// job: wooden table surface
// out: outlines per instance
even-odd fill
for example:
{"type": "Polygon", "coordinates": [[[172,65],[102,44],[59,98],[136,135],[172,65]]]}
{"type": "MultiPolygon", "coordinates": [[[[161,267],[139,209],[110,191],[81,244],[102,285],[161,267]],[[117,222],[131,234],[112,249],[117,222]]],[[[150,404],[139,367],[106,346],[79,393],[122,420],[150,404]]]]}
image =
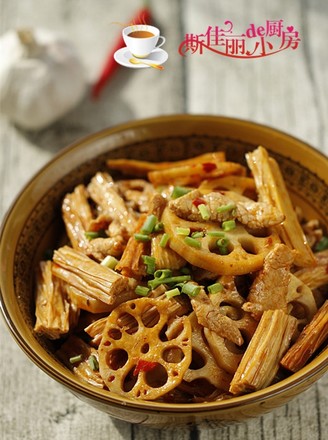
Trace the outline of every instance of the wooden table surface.
{"type": "MultiPolygon", "coordinates": [[[[106,88],[100,100],[96,102],[91,101],[88,94],[79,106],[55,124],[39,132],[27,132],[14,127],[0,115],[0,213],[2,217],[26,181],[57,152],[71,142],[87,134],[125,121],[159,115],[185,112],[239,117],[270,125],[304,140],[323,152],[328,153],[328,64],[326,34],[328,22],[328,3],[324,0],[231,1],[227,0],[168,0],[151,2],[154,19],[167,40],[164,47],[170,56],[163,71],[120,68],[106,88]],[[301,42],[296,49],[287,49],[274,55],[251,59],[235,59],[204,50],[203,54],[196,53],[184,58],[178,52],[178,48],[186,33],[202,34],[211,26],[222,26],[228,19],[241,34],[252,23],[263,25],[268,20],[281,20],[300,32],[301,42]]],[[[328,376],[323,378],[297,399],[267,415],[249,422],[213,430],[194,428],[159,431],[115,420],[81,402],[42,372],[28,360],[15,343],[1,319],[0,324],[0,440],[29,440],[104,439],[117,440],[186,439],[201,440],[222,439],[233,440],[328,439],[328,376]]],[[[115,22],[129,22],[142,2],[123,0],[50,0],[0,0],[0,34],[11,28],[31,26],[48,28],[63,33],[76,45],[84,63],[89,83],[94,81],[120,28],[115,22]]]]}

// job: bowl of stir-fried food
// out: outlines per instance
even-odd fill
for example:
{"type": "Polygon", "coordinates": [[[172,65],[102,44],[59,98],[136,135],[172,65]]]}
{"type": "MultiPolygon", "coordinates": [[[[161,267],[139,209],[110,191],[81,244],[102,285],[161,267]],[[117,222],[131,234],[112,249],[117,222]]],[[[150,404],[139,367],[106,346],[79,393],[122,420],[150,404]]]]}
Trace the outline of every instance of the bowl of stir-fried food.
{"type": "Polygon", "coordinates": [[[26,185],[7,214],[1,233],[1,309],[11,332],[20,346],[36,365],[83,400],[119,419],[155,426],[203,423],[213,426],[257,416],[287,402],[319,379],[328,369],[326,342],[328,335],[328,237],[328,160],[319,152],[299,140],[271,128],[240,120],[211,116],[174,115],[133,122],[105,130],[75,143],[61,152],[26,185]]]}

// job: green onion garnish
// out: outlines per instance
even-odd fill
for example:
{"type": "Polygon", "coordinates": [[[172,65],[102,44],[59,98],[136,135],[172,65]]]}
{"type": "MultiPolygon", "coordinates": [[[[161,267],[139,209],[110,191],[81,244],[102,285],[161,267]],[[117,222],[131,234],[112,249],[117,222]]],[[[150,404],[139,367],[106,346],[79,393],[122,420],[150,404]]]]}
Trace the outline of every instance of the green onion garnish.
{"type": "Polygon", "coordinates": [[[225,235],[226,234],[222,231],[214,230],[212,230],[207,232],[207,235],[213,237],[224,237],[225,235]]]}
{"type": "Polygon", "coordinates": [[[100,233],[97,231],[85,231],[85,237],[89,240],[90,240],[101,237],[100,233]]]}
{"type": "Polygon", "coordinates": [[[147,296],[149,292],[149,288],[148,288],[144,286],[138,285],[135,289],[135,293],[140,296],[146,297],[147,296]]]}
{"type": "Polygon", "coordinates": [[[149,288],[154,289],[160,285],[163,284],[169,284],[174,283],[174,284],[187,281],[190,281],[191,277],[190,275],[183,275],[179,276],[175,276],[164,278],[156,278],[152,280],[148,281],[148,284],[149,288]]]}
{"type": "Polygon", "coordinates": [[[167,278],[172,276],[172,270],[168,269],[157,269],[159,270],[155,271],[154,276],[155,278],[160,279],[167,278]]]}
{"type": "Polygon", "coordinates": [[[166,233],[165,232],[161,238],[159,245],[164,248],[164,246],[165,248],[168,242],[170,237],[169,234],[166,233]]]}
{"type": "Polygon", "coordinates": [[[190,228],[178,227],[176,227],[176,231],[175,229],[177,235],[179,235],[188,236],[190,233],[190,228]]]}
{"type": "Polygon", "coordinates": [[[209,220],[210,218],[210,212],[208,207],[204,204],[200,204],[199,206],[198,204],[198,209],[200,213],[203,220],[209,220]]]}
{"type": "Polygon", "coordinates": [[[115,269],[115,268],[119,261],[114,257],[110,255],[108,255],[102,260],[100,264],[107,267],[111,269],[115,269]]]}
{"type": "Polygon", "coordinates": [[[202,231],[196,231],[192,233],[191,236],[193,238],[200,238],[204,237],[204,232],[202,231]]]}
{"type": "Polygon", "coordinates": [[[236,208],[236,205],[233,203],[228,203],[230,204],[222,205],[221,206],[217,208],[217,212],[220,213],[228,212],[231,211],[236,208]]]}
{"type": "Polygon", "coordinates": [[[83,357],[82,358],[82,354],[80,354],[69,358],[69,362],[72,364],[74,364],[82,361],[83,357]]]}
{"type": "Polygon", "coordinates": [[[95,355],[91,355],[88,360],[88,363],[90,367],[93,371],[99,371],[99,364],[97,359],[95,355]]]}
{"type": "Polygon", "coordinates": [[[196,248],[201,248],[201,242],[194,238],[188,236],[184,238],[184,242],[189,246],[196,248]]]}
{"type": "Polygon", "coordinates": [[[151,214],[149,215],[148,215],[143,225],[140,230],[141,234],[149,235],[150,234],[154,231],[155,225],[157,224],[158,220],[156,216],[152,214],[151,214]]]}
{"type": "Polygon", "coordinates": [[[190,297],[194,297],[198,295],[201,289],[201,287],[191,282],[186,282],[182,287],[182,293],[184,293],[188,295],[190,297]]]}
{"type": "Polygon", "coordinates": [[[159,232],[163,231],[164,227],[164,224],[161,222],[159,222],[155,224],[154,228],[154,232],[159,232]]]}
{"type": "Polygon", "coordinates": [[[190,192],[192,190],[187,188],[179,186],[175,186],[171,194],[171,198],[174,199],[178,198],[190,192]]]}
{"type": "Polygon", "coordinates": [[[223,285],[219,282],[218,282],[211,285],[207,288],[209,293],[211,294],[215,294],[221,292],[223,289],[223,285]]]}
{"type": "Polygon", "coordinates": [[[229,254],[229,250],[227,246],[218,246],[219,254],[222,255],[227,255],[229,254]]]}
{"type": "Polygon", "coordinates": [[[219,238],[216,243],[219,248],[222,247],[227,247],[229,243],[229,240],[227,238],[221,237],[223,238],[219,238]]]}
{"type": "Polygon", "coordinates": [[[226,232],[232,230],[236,228],[236,225],[235,220],[229,220],[222,222],[222,229],[226,232]]]}
{"type": "Polygon", "coordinates": [[[229,240],[225,237],[220,237],[216,242],[216,244],[219,249],[219,254],[222,255],[228,255],[229,253],[228,244],[229,246],[229,240]]]}
{"type": "Polygon", "coordinates": [[[314,250],[315,252],[319,252],[324,250],[327,249],[328,249],[328,237],[324,236],[323,236],[317,244],[315,245],[314,250]]]}
{"type": "Polygon", "coordinates": [[[149,235],[139,233],[135,233],[134,236],[135,240],[139,241],[140,242],[145,242],[150,241],[151,237],[150,239],[149,235]]]}
{"type": "Polygon", "coordinates": [[[156,261],[155,258],[147,255],[143,255],[142,258],[142,259],[146,266],[146,273],[150,275],[154,274],[155,270],[156,261]]]}
{"type": "Polygon", "coordinates": [[[166,297],[169,299],[175,296],[181,295],[179,294],[181,293],[180,290],[178,288],[174,288],[174,289],[169,290],[165,292],[166,297]]]}

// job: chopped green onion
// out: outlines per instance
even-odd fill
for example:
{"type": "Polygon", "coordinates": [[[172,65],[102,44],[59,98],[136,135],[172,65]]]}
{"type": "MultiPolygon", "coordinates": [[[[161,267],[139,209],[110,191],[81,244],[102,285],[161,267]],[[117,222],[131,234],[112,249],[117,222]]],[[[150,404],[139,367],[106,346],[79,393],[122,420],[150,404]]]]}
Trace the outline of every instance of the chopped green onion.
{"type": "Polygon", "coordinates": [[[210,212],[208,207],[204,204],[200,204],[199,206],[198,204],[198,209],[201,215],[202,219],[207,220],[211,219],[210,218],[210,212]]]}
{"type": "Polygon", "coordinates": [[[201,289],[201,287],[191,282],[186,282],[182,287],[182,293],[184,293],[188,295],[190,297],[194,297],[198,295],[201,289]]]}
{"type": "Polygon", "coordinates": [[[208,292],[211,294],[215,294],[221,292],[223,289],[223,285],[219,282],[213,284],[209,286],[208,287],[208,292]]]}
{"type": "Polygon", "coordinates": [[[184,238],[185,243],[189,246],[196,248],[201,248],[201,242],[194,238],[188,236],[184,238]]]}
{"type": "Polygon", "coordinates": [[[172,276],[172,270],[168,269],[159,269],[154,273],[154,277],[158,279],[160,279],[167,278],[172,276]]]}
{"type": "Polygon", "coordinates": [[[204,232],[202,231],[196,231],[192,233],[191,236],[193,238],[200,238],[204,237],[204,232]]]}
{"type": "Polygon", "coordinates": [[[149,214],[151,215],[148,215],[143,225],[140,230],[141,234],[149,235],[150,234],[154,231],[155,225],[156,225],[158,221],[157,217],[153,214],[149,214]]]}
{"type": "Polygon", "coordinates": [[[217,240],[216,244],[219,250],[219,254],[222,255],[228,255],[229,253],[228,244],[229,246],[229,240],[226,238],[222,237],[217,240]]]}
{"type": "Polygon", "coordinates": [[[220,213],[228,212],[231,211],[236,208],[236,207],[235,203],[228,203],[230,204],[222,205],[221,206],[217,208],[217,212],[220,213]]]}
{"type": "Polygon", "coordinates": [[[160,285],[163,284],[179,283],[181,282],[188,281],[192,278],[191,277],[190,275],[182,275],[180,276],[176,276],[164,278],[156,278],[152,280],[148,281],[148,284],[149,288],[154,289],[160,285]]]}
{"type": "Polygon", "coordinates": [[[85,237],[89,240],[90,240],[101,237],[101,234],[97,231],[85,231],[85,237]]]}
{"type": "Polygon", "coordinates": [[[214,230],[210,230],[212,231],[207,231],[207,235],[213,237],[224,237],[225,235],[226,234],[222,231],[214,230]]]}
{"type": "Polygon", "coordinates": [[[219,248],[222,247],[227,247],[229,243],[229,240],[227,238],[221,237],[223,238],[219,238],[216,243],[219,248]]]}
{"type": "Polygon", "coordinates": [[[145,242],[150,241],[151,238],[147,235],[139,233],[135,233],[134,236],[135,240],[139,241],[140,242],[145,242]]]}
{"type": "Polygon", "coordinates": [[[219,254],[222,255],[227,255],[229,254],[229,250],[228,247],[221,246],[223,247],[219,247],[219,254]]]}
{"type": "Polygon", "coordinates": [[[146,297],[147,296],[149,292],[149,288],[148,288],[144,286],[138,285],[135,289],[135,293],[140,296],[146,297]]]}
{"type": "Polygon", "coordinates": [[[165,293],[167,298],[169,299],[175,296],[181,295],[179,294],[181,293],[180,290],[178,288],[174,288],[174,289],[169,290],[165,293]]]}
{"type": "Polygon", "coordinates": [[[83,357],[82,358],[82,354],[80,354],[69,358],[69,362],[72,364],[74,364],[82,361],[83,357]]]}
{"type": "Polygon", "coordinates": [[[317,244],[315,245],[314,250],[315,252],[319,252],[324,250],[327,249],[328,249],[328,237],[324,236],[323,236],[317,244]]]}
{"type": "Polygon", "coordinates": [[[177,235],[179,235],[188,236],[190,233],[190,228],[178,227],[176,227],[176,231],[175,229],[177,235]]]}
{"type": "Polygon", "coordinates": [[[170,238],[169,234],[166,233],[165,232],[161,238],[159,245],[164,248],[167,244],[170,238]]]}
{"type": "Polygon", "coordinates": [[[100,264],[107,267],[111,269],[115,269],[115,268],[119,261],[114,257],[110,255],[108,255],[102,260],[100,264]]]}
{"type": "Polygon", "coordinates": [[[99,364],[97,359],[95,355],[91,355],[88,360],[88,363],[90,367],[93,371],[99,371],[99,364]]]}
{"type": "Polygon", "coordinates": [[[163,231],[164,227],[164,224],[161,222],[159,222],[155,224],[154,228],[154,232],[158,232],[163,231]]]}
{"type": "Polygon", "coordinates": [[[178,198],[190,192],[192,190],[187,188],[179,186],[175,186],[171,194],[171,198],[174,199],[178,198]]]}
{"type": "Polygon", "coordinates": [[[235,220],[227,220],[222,223],[222,229],[226,232],[232,230],[236,228],[236,225],[235,220]]]}
{"type": "Polygon", "coordinates": [[[154,274],[155,270],[156,261],[155,258],[147,255],[143,255],[142,258],[142,259],[146,266],[146,273],[150,275],[154,274]]]}

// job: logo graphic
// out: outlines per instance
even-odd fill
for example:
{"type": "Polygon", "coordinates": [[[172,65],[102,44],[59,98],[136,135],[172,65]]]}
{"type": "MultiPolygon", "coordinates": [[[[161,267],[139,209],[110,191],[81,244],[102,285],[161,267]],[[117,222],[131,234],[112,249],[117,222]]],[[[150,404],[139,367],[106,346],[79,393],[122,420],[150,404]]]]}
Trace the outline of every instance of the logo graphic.
{"type": "Polygon", "coordinates": [[[125,46],[119,50],[114,55],[114,59],[120,64],[126,67],[133,68],[154,68],[160,70],[164,69],[163,65],[168,58],[167,52],[160,47],[167,41],[160,33],[160,31],[157,27],[146,24],[133,24],[126,27],[121,31],[125,46]]]}
{"type": "Polygon", "coordinates": [[[203,54],[205,49],[224,56],[236,58],[258,58],[263,57],[277,53],[287,49],[297,49],[300,41],[299,32],[292,26],[285,27],[282,19],[278,20],[266,20],[265,25],[257,26],[254,24],[250,24],[246,31],[240,34],[234,32],[233,23],[228,20],[224,22],[224,27],[214,26],[209,26],[204,34],[186,34],[184,39],[179,47],[179,53],[183,56],[196,53],[203,54]]]}

